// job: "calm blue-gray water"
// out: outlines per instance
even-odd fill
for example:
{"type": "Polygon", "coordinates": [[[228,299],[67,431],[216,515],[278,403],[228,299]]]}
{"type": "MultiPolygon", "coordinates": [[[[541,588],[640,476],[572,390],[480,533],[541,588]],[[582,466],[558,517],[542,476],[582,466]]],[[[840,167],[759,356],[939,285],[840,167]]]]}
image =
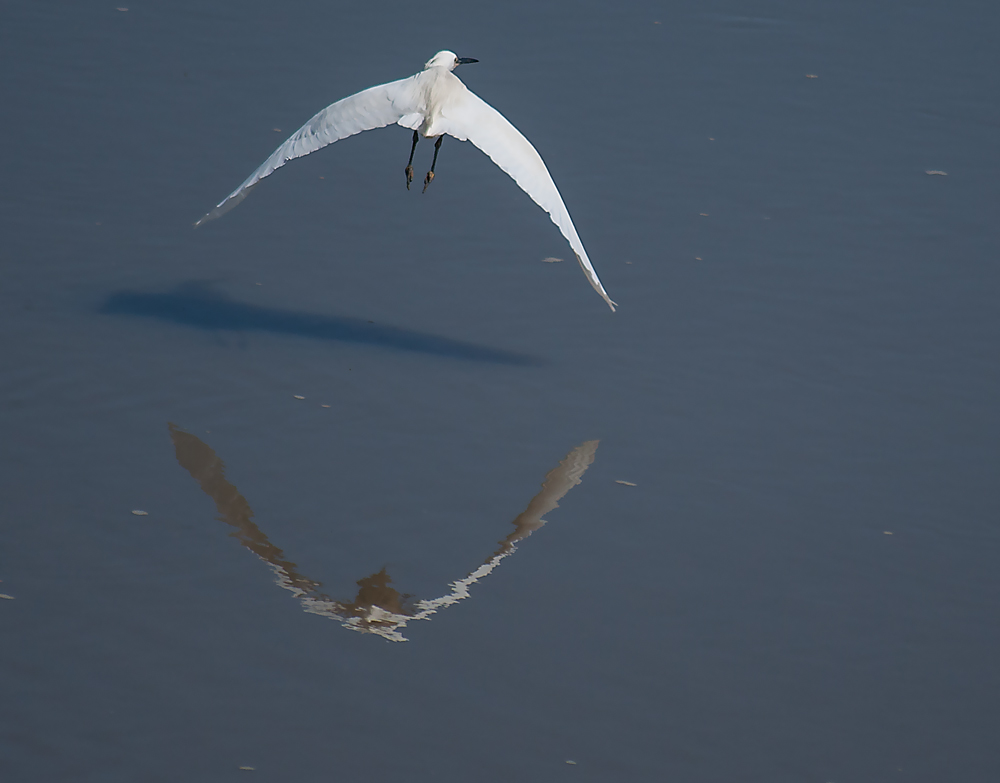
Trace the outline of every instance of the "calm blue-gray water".
{"type": "MultiPolygon", "coordinates": [[[[1000,238],[1000,10],[988,2],[777,1],[382,3],[6,0],[0,7],[0,467],[0,781],[93,783],[257,781],[607,781],[877,783],[1000,780],[1000,238]],[[428,193],[404,188],[411,132],[395,126],[350,138],[281,169],[222,220],[191,228],[315,111],[357,90],[412,74],[440,48],[481,60],[455,73],[520,129],[544,157],[618,312],[612,314],[584,279],[559,231],[517,185],[471,144],[445,139],[428,193]]],[[[434,150],[423,142],[413,164],[421,179],[434,150]]]]}

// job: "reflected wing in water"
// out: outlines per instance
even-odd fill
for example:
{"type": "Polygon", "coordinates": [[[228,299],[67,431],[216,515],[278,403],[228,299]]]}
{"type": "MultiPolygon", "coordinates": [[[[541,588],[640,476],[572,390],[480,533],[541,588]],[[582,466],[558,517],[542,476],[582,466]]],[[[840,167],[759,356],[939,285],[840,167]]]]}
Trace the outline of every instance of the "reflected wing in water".
{"type": "Polygon", "coordinates": [[[233,535],[248,549],[270,565],[277,577],[277,583],[300,597],[317,589],[321,585],[298,574],[295,564],[286,560],[283,551],[271,543],[267,537],[252,520],[253,512],[249,504],[236,487],[225,478],[224,463],[211,448],[197,437],[180,429],[172,423],[168,425],[178,462],[199,484],[201,488],[215,503],[220,520],[234,528],[233,535]]]}
{"type": "Polygon", "coordinates": [[[497,551],[496,555],[512,550],[515,543],[527,537],[546,523],[542,516],[558,507],[558,502],[575,486],[581,483],[583,474],[594,460],[599,440],[585,442],[569,453],[563,461],[546,475],[541,491],[532,499],[525,510],[513,522],[515,529],[501,544],[501,549],[497,551]]]}
{"type": "Polygon", "coordinates": [[[449,592],[436,599],[414,601],[391,586],[391,578],[385,569],[357,581],[359,591],[352,602],[338,601],[320,591],[322,584],[300,574],[295,563],[287,560],[282,550],[273,544],[253,520],[253,510],[236,487],[225,478],[224,464],[211,447],[173,424],[168,424],[178,463],[198,482],[201,488],[215,503],[221,521],[234,528],[232,535],[268,565],[274,573],[276,584],[294,594],[306,612],[336,619],[352,630],[379,635],[392,641],[407,641],[401,631],[410,621],[427,619],[441,609],[468,597],[471,585],[488,575],[501,561],[516,550],[515,544],[546,524],[542,516],[555,508],[568,491],[581,482],[583,474],[594,460],[599,441],[587,441],[571,451],[544,479],[541,490],[513,522],[516,529],[501,542],[498,549],[476,570],[451,584],[449,592]]]}

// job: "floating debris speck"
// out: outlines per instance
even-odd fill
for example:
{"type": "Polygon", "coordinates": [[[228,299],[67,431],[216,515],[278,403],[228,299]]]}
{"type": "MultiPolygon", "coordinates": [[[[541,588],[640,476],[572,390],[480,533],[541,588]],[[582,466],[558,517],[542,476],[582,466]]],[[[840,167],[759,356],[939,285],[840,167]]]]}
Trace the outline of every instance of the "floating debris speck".
{"type": "Polygon", "coordinates": [[[626,486],[634,487],[638,485],[635,483],[623,480],[616,480],[615,483],[626,486]]]}
{"type": "Polygon", "coordinates": [[[547,257],[541,260],[545,263],[559,263],[563,261],[563,259],[554,257],[547,257]]]}
{"type": "Polygon", "coordinates": [[[940,170],[928,170],[924,172],[927,175],[948,176],[947,172],[940,170]]]}
{"type": "Polygon", "coordinates": [[[14,597],[9,595],[0,593],[0,599],[9,600],[15,600],[14,597]]]}
{"type": "Polygon", "coordinates": [[[147,516],[148,512],[144,510],[136,509],[134,509],[130,512],[134,515],[139,516],[147,516]]]}
{"type": "Polygon", "coordinates": [[[304,396],[298,395],[293,395],[295,399],[300,400],[304,400],[305,398],[304,396]]]}

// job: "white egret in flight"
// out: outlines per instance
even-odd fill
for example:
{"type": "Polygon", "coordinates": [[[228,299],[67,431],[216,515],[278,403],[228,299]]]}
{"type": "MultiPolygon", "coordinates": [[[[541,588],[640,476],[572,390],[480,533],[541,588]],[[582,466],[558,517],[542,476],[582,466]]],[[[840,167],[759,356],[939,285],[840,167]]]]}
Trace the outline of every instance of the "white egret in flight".
{"type": "Polygon", "coordinates": [[[497,111],[471,92],[452,72],[459,64],[479,62],[470,58],[460,58],[450,51],[440,51],[429,60],[422,71],[410,77],[370,88],[332,104],[317,114],[287,140],[242,184],[210,212],[196,222],[196,226],[220,216],[238,204],[258,182],[292,159],[299,158],[346,137],[394,123],[414,131],[409,161],[405,169],[407,189],[413,177],[412,159],[419,137],[436,138],[433,162],[424,180],[424,192],[433,179],[437,155],[445,133],[461,141],[470,141],[487,155],[548,213],[572,248],[588,280],[613,311],[616,305],[607,294],[590,261],[559,193],[542,159],[527,139],[497,111]]]}

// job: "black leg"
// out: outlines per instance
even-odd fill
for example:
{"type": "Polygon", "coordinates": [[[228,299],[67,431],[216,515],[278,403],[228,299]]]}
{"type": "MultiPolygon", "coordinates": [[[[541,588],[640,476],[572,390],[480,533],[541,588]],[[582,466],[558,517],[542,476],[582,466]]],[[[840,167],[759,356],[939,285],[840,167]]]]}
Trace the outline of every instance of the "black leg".
{"type": "Polygon", "coordinates": [[[434,154],[431,167],[425,178],[423,190],[422,192],[426,192],[427,187],[434,178],[434,170],[438,153],[443,139],[443,134],[437,138],[434,147],[434,154]]]}
{"type": "Polygon", "coordinates": [[[406,178],[406,184],[408,191],[413,178],[412,158],[413,159],[415,148],[419,140],[418,132],[414,129],[413,137],[409,159],[405,170],[406,178]]]}

